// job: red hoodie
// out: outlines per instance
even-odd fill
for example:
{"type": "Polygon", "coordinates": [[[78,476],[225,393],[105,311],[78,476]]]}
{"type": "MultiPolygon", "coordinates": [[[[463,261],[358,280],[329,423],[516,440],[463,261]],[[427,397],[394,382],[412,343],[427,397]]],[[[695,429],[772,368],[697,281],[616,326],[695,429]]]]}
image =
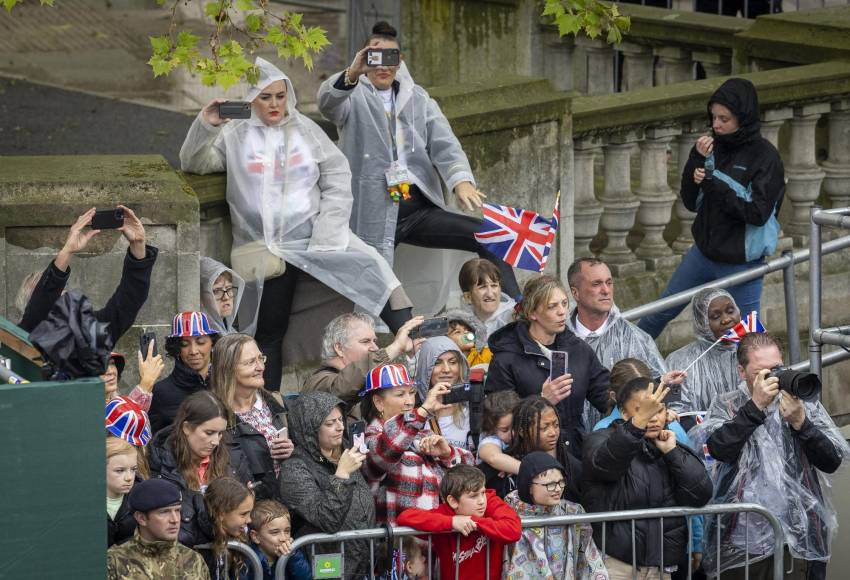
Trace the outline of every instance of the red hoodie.
{"type": "MultiPolygon", "coordinates": [[[[518,541],[521,535],[521,522],[516,512],[496,495],[494,490],[486,489],[487,502],[484,517],[470,517],[477,525],[477,531],[465,537],[456,533],[434,535],[432,540],[435,553],[439,556],[441,572],[440,577],[449,580],[455,578],[455,553],[457,545],[457,538],[460,537],[460,554],[459,578],[485,578],[486,568],[486,538],[490,538],[490,580],[500,580],[502,576],[503,550],[506,544],[518,541]]],[[[398,516],[397,524],[429,532],[443,532],[452,530],[452,519],[456,514],[447,503],[430,510],[408,508],[398,516]]]]}

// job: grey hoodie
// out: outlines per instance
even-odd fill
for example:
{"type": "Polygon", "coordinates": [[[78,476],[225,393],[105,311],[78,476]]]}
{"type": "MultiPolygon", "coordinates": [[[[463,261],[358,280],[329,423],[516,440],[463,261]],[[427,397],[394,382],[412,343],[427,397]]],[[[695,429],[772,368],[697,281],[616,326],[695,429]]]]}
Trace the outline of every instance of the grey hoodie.
{"type": "MultiPolygon", "coordinates": [[[[370,528],[375,526],[375,508],[373,496],[368,485],[359,471],[352,473],[347,480],[335,476],[336,464],[322,456],[318,440],[318,428],[334,408],[343,406],[342,401],[335,396],[322,392],[311,392],[298,396],[290,406],[289,419],[290,435],[295,445],[293,455],[282,464],[280,475],[281,497],[283,502],[293,513],[293,536],[297,537],[312,533],[334,533],[339,531],[370,528]]],[[[345,542],[345,576],[369,573],[369,542],[345,542]]],[[[339,545],[323,545],[317,549],[318,553],[340,552],[339,545]]],[[[344,436],[343,447],[351,447],[348,439],[344,436]]]]}
{"type": "Polygon", "coordinates": [[[234,271],[223,264],[209,257],[201,257],[200,262],[200,293],[202,310],[206,314],[211,326],[222,335],[238,332],[234,325],[235,320],[245,287],[243,279],[234,271]],[[232,278],[232,284],[236,290],[233,300],[232,316],[224,318],[218,313],[217,302],[212,292],[212,288],[218,278],[225,272],[229,272],[232,278]]]}
{"type": "Polygon", "coordinates": [[[432,372],[438,357],[447,352],[456,352],[461,360],[461,373],[460,382],[467,382],[469,375],[469,366],[465,356],[453,340],[445,336],[440,336],[427,339],[421,346],[416,356],[416,370],[414,378],[422,401],[426,398],[429,389],[432,372]]]}

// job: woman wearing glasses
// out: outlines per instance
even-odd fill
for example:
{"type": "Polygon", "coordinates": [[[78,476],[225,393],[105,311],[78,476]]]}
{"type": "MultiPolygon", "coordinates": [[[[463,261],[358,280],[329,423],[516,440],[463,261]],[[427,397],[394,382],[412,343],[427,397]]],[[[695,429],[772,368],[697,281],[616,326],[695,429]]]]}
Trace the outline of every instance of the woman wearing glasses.
{"type": "Polygon", "coordinates": [[[287,408],[264,388],[263,375],[267,358],[260,350],[253,338],[247,335],[235,333],[221,338],[213,351],[212,388],[228,409],[228,432],[230,447],[238,447],[247,458],[253,481],[253,489],[257,499],[280,498],[277,483],[281,461],[291,457],[294,447],[287,433],[287,408]]]}
{"type": "Polygon", "coordinates": [[[202,310],[207,316],[212,328],[216,330],[222,335],[231,334],[238,331],[236,324],[236,317],[245,287],[244,281],[236,272],[217,261],[207,257],[202,257],[200,261],[200,293],[202,310]]]}

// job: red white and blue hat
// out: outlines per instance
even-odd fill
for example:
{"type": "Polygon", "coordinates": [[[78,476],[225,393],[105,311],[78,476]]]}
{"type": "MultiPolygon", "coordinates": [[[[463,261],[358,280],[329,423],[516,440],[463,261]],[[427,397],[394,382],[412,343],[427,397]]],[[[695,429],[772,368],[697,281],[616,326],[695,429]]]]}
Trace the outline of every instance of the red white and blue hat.
{"type": "Polygon", "coordinates": [[[109,433],[126,441],[137,447],[144,447],[151,438],[151,430],[147,413],[135,402],[126,397],[119,396],[112,399],[106,403],[106,429],[109,433]]]}
{"type": "Polygon", "coordinates": [[[178,314],[174,317],[172,324],[172,331],[168,338],[176,338],[204,336],[209,335],[218,334],[218,332],[210,326],[206,313],[193,311],[186,311],[178,314]]]}
{"type": "Polygon", "coordinates": [[[357,395],[361,397],[373,391],[405,386],[414,386],[415,382],[410,379],[407,369],[403,364],[386,364],[373,368],[366,376],[364,388],[357,395]]]}

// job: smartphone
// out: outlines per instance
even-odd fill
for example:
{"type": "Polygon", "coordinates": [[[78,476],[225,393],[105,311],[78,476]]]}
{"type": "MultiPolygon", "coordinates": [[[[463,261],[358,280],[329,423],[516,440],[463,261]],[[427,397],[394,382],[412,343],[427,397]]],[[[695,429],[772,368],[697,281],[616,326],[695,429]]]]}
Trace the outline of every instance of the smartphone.
{"type": "Polygon", "coordinates": [[[156,336],[155,332],[144,332],[139,339],[139,347],[142,354],[143,358],[147,359],[148,355],[148,349],[151,342],[155,343],[154,344],[152,355],[154,357],[158,355],[156,336]]]}
{"type": "Polygon", "coordinates": [[[95,230],[116,229],[122,227],[124,223],[124,209],[116,208],[114,209],[96,211],[92,219],[90,227],[95,230]]]}
{"type": "Polygon", "coordinates": [[[472,389],[472,385],[469,383],[459,383],[461,384],[452,385],[450,392],[443,395],[441,402],[446,405],[471,401],[472,389]]]}
{"type": "Polygon", "coordinates": [[[389,48],[385,49],[369,49],[367,52],[367,66],[398,66],[400,63],[400,50],[396,48],[389,48]]]}
{"type": "Polygon", "coordinates": [[[426,319],[421,325],[411,331],[409,335],[411,339],[435,337],[436,336],[446,336],[449,330],[448,323],[448,318],[444,317],[438,317],[436,318],[426,319]]]}
{"type": "Polygon", "coordinates": [[[230,119],[247,119],[251,118],[251,102],[235,101],[227,101],[219,104],[219,117],[230,119]]]}
{"type": "Polygon", "coordinates": [[[288,439],[288,427],[284,426],[279,430],[277,431],[276,438],[279,439],[288,439]]]}
{"type": "Polygon", "coordinates": [[[351,423],[349,430],[352,440],[352,444],[362,453],[368,453],[368,448],[365,442],[365,434],[366,422],[363,420],[358,420],[351,423]]]}
{"type": "Polygon", "coordinates": [[[552,358],[550,372],[550,379],[555,379],[568,373],[568,353],[563,351],[551,351],[552,358]]]}

